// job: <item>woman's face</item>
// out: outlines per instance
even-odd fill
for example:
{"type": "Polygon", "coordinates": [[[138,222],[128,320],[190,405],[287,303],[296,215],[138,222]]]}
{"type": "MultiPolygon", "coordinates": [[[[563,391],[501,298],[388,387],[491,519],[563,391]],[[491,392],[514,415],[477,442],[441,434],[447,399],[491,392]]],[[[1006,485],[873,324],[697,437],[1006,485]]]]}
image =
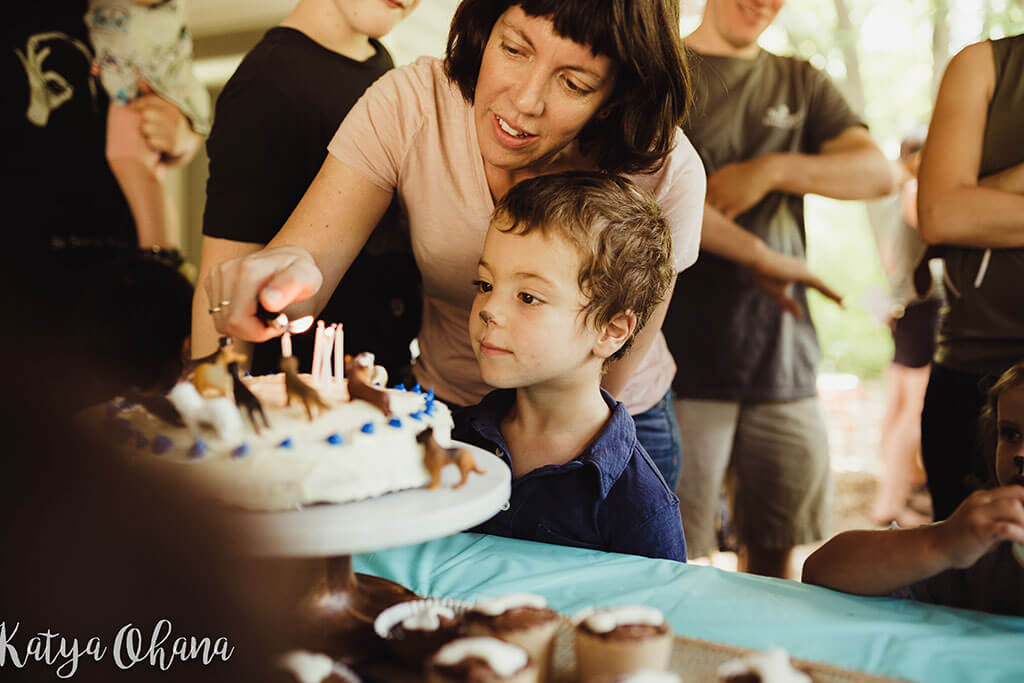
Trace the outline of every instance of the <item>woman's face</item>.
{"type": "Polygon", "coordinates": [[[996,456],[996,474],[1000,485],[1020,484],[1024,485],[1024,384],[1017,384],[1006,389],[1000,394],[997,405],[997,432],[998,438],[996,456]]]}
{"type": "Polygon", "coordinates": [[[614,64],[610,58],[592,53],[589,47],[559,36],[548,19],[529,16],[516,4],[507,10],[496,21],[484,50],[474,97],[476,131],[485,164],[507,171],[533,170],[541,173],[564,152],[568,150],[584,126],[597,114],[612,92],[614,84],[614,64]]]}

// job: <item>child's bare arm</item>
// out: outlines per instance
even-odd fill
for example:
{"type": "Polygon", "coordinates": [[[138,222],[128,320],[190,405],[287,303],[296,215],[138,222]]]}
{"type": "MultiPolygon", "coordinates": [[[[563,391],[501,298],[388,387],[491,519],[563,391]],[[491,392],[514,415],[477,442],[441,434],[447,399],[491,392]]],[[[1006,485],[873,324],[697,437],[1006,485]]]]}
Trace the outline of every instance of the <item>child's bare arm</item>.
{"type": "Polygon", "coordinates": [[[141,96],[132,101],[129,106],[140,114],[142,135],[150,148],[160,153],[162,162],[173,167],[187,164],[194,156],[202,142],[202,136],[193,130],[188,119],[175,104],[158,95],[144,81],[139,83],[141,96]]]}
{"type": "Polygon", "coordinates": [[[961,504],[950,518],[942,522],[906,530],[856,530],[837,535],[808,558],[803,569],[803,581],[861,595],[886,595],[897,589],[931,577],[949,569],[969,567],[998,544],[1008,540],[1024,543],[1024,486],[1008,486],[996,489],[976,492],[961,504]]]}

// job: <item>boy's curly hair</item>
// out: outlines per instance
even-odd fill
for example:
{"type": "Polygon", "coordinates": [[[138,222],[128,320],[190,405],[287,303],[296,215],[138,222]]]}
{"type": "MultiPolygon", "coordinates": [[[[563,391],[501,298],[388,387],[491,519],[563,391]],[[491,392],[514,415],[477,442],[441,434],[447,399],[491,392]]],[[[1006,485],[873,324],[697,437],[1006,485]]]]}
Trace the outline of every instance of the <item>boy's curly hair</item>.
{"type": "Polygon", "coordinates": [[[671,232],[655,199],[627,178],[597,172],[574,171],[537,177],[517,183],[496,205],[493,217],[509,220],[501,231],[525,234],[535,229],[547,236],[557,236],[574,247],[582,260],[577,282],[587,301],[582,310],[585,322],[601,326],[608,323],[619,313],[630,311],[638,317],[635,333],[608,361],[618,359],[626,352],[654,309],[667,295],[676,276],[672,256],[671,232]]]}

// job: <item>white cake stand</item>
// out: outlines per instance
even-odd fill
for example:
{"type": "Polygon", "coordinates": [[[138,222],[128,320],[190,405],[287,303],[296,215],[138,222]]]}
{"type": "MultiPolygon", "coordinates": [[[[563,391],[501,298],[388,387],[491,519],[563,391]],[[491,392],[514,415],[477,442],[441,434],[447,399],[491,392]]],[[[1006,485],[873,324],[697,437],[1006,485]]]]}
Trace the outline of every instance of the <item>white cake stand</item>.
{"type": "Polygon", "coordinates": [[[470,450],[483,474],[471,473],[464,486],[454,489],[461,476],[453,464],[443,469],[441,489],[411,489],[352,503],[311,506],[286,512],[226,512],[229,522],[239,524],[247,538],[250,551],[257,556],[281,558],[325,558],[326,581],[306,601],[311,630],[309,647],[325,651],[351,664],[373,654],[380,645],[372,628],[375,617],[390,605],[419,597],[409,589],[386,579],[352,572],[351,555],[427,541],[471,528],[495,515],[510,499],[511,470],[496,455],[468,444],[453,441],[452,445],[470,450]]]}

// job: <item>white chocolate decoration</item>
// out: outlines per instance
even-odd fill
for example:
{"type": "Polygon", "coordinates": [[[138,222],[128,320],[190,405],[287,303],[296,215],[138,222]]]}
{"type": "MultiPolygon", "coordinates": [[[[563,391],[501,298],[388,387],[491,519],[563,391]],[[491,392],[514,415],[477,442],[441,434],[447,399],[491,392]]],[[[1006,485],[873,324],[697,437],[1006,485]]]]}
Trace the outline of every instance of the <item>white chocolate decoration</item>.
{"type": "Polygon", "coordinates": [[[524,607],[545,608],[548,604],[543,596],[527,593],[512,593],[503,596],[478,600],[473,606],[474,611],[493,616],[499,615],[513,608],[524,607]]]}
{"type": "Polygon", "coordinates": [[[503,676],[511,676],[526,667],[528,660],[528,656],[525,650],[518,646],[507,643],[492,637],[472,637],[458,639],[450,642],[440,649],[434,656],[434,663],[444,666],[452,666],[472,657],[478,658],[486,662],[493,671],[503,676]]]}
{"type": "Polygon", "coordinates": [[[440,617],[444,617],[449,619],[454,618],[454,611],[448,607],[441,605],[430,605],[418,610],[413,614],[406,618],[401,622],[403,627],[407,630],[434,631],[438,630],[441,624],[440,617]]]}
{"type": "Polygon", "coordinates": [[[278,661],[280,667],[291,672],[300,683],[319,683],[331,673],[334,667],[334,661],[327,655],[295,650],[282,655],[278,661]]]}
{"type": "Polygon", "coordinates": [[[760,675],[761,680],[773,683],[811,683],[812,679],[804,673],[797,670],[791,665],[788,654],[784,649],[776,648],[768,650],[750,653],[742,657],[727,661],[718,667],[717,673],[720,678],[724,678],[749,673],[755,673],[760,675]]]}
{"type": "Polygon", "coordinates": [[[591,613],[582,620],[590,630],[596,633],[607,633],[622,625],[642,625],[659,626],[664,623],[664,618],[660,610],[646,606],[625,606],[604,609],[591,613]]]}

